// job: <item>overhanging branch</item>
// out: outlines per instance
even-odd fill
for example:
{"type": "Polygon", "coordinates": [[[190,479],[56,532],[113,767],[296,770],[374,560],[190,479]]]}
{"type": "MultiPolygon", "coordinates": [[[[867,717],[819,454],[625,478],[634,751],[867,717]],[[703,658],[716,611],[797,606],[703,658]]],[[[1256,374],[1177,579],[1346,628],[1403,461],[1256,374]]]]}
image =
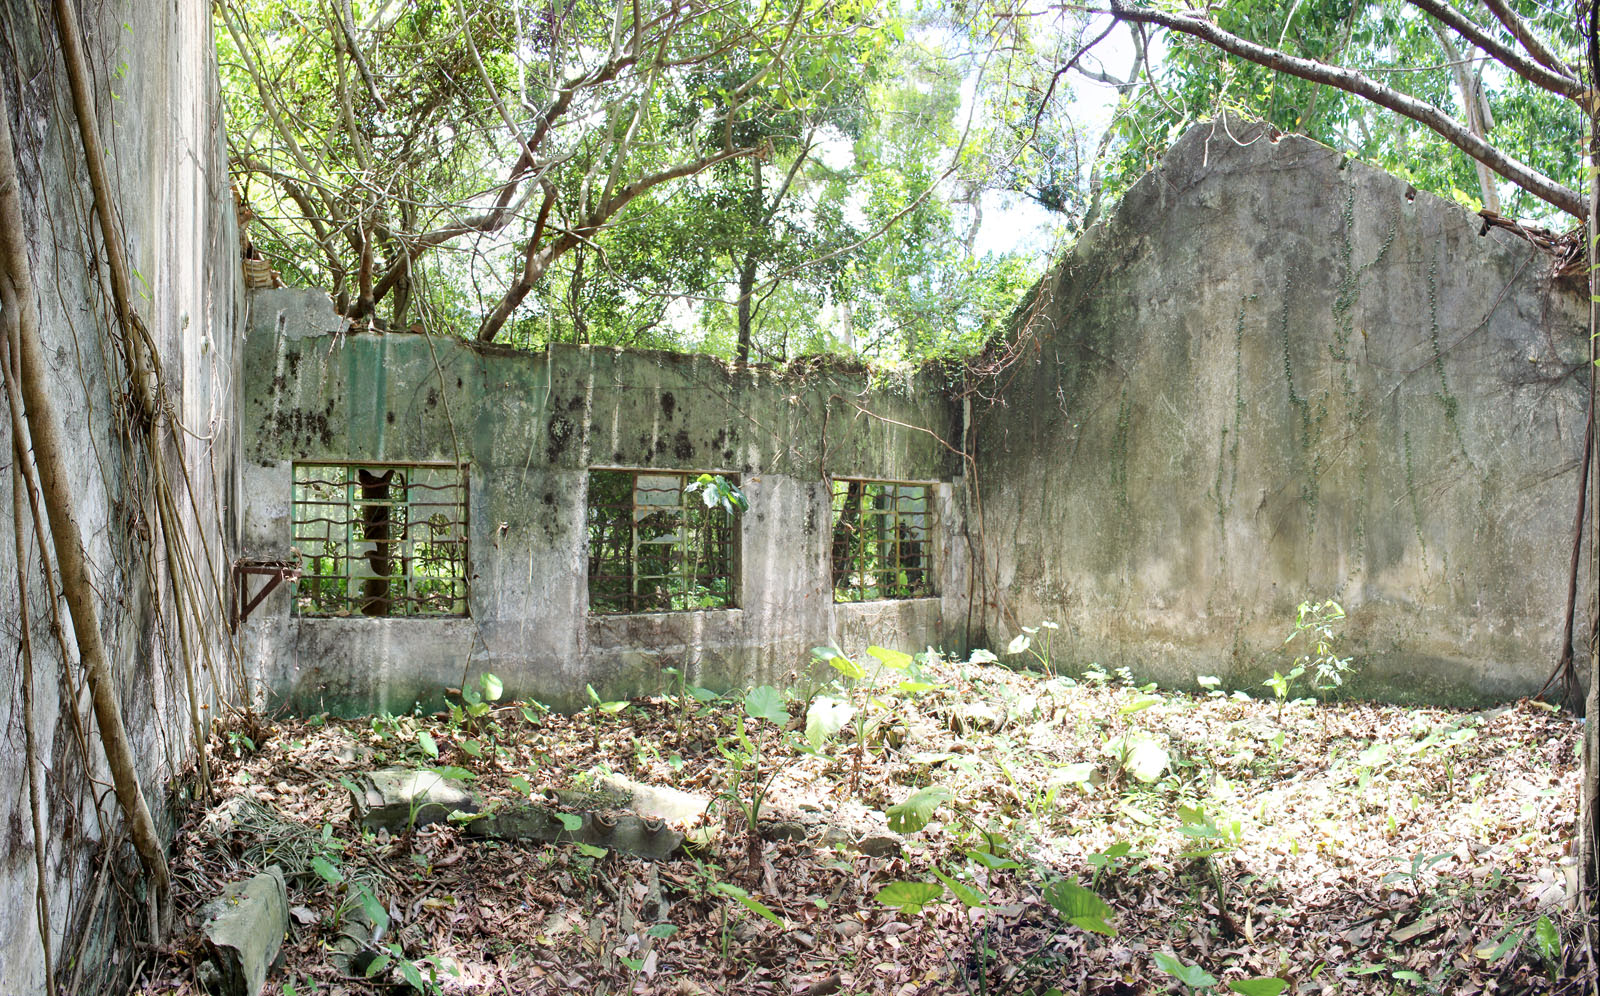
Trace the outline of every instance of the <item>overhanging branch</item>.
{"type": "Polygon", "coordinates": [[[1274,70],[1352,93],[1422,124],[1488,168],[1538,198],[1576,218],[1587,219],[1585,197],[1489,144],[1459,121],[1430,104],[1379,83],[1360,72],[1290,55],[1280,50],[1243,39],[1198,16],[1130,6],[1118,0],[1111,0],[1110,10],[1095,10],[1090,13],[1107,13],[1121,20],[1152,24],[1195,37],[1223,51],[1274,70]]]}

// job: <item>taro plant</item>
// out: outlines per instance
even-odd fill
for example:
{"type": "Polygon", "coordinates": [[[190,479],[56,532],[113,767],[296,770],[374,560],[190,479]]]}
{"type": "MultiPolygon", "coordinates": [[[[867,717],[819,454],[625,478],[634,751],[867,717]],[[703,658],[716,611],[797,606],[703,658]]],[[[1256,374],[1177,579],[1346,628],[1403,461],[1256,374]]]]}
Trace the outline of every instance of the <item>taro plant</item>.
{"type": "MultiPolygon", "coordinates": [[[[878,663],[870,673],[859,663],[832,646],[817,646],[810,652],[815,659],[826,663],[838,671],[844,681],[845,700],[819,695],[813,698],[807,712],[808,739],[814,729],[832,734],[847,725],[853,726],[855,749],[849,791],[852,796],[857,793],[866,744],[873,730],[890,716],[891,703],[876,694],[885,668],[903,676],[894,689],[903,695],[918,695],[939,687],[923,680],[914,658],[903,652],[873,645],[867,648],[867,654],[878,663]]],[[[813,739],[814,745],[820,750],[820,743],[813,739]]]]}
{"type": "MultiPolygon", "coordinates": [[[[1171,954],[1156,951],[1154,958],[1157,968],[1172,978],[1182,987],[1182,991],[1196,996],[1220,992],[1218,979],[1197,965],[1187,964],[1171,954]]],[[[1285,990],[1288,984],[1285,979],[1274,977],[1257,977],[1229,981],[1226,987],[1228,991],[1246,996],[1277,996],[1285,990]]]]}
{"type": "Polygon", "coordinates": [[[1118,708],[1118,715],[1122,724],[1122,732],[1106,741],[1105,750],[1115,762],[1118,776],[1130,775],[1142,784],[1154,784],[1172,765],[1171,755],[1155,736],[1137,725],[1131,717],[1166,700],[1159,695],[1144,693],[1118,708]]]}
{"type": "Polygon", "coordinates": [[[1051,621],[1041,621],[1037,627],[1021,626],[1021,632],[1008,644],[1007,653],[1011,655],[1030,654],[1038,663],[1047,677],[1052,679],[1056,677],[1055,663],[1051,651],[1051,636],[1059,628],[1059,624],[1051,621]]]}
{"type": "Polygon", "coordinates": [[[744,696],[742,712],[736,713],[734,736],[718,738],[717,747],[727,763],[727,775],[724,788],[719,797],[738,809],[746,836],[748,874],[753,882],[759,875],[762,846],[760,821],[774,778],[787,766],[805,754],[819,752],[822,742],[839,728],[829,730],[809,728],[805,739],[796,738],[787,732],[789,716],[781,691],[765,684],[752,689],[744,696]],[[764,747],[759,737],[751,738],[746,721],[766,721],[776,728],[779,751],[775,754],[764,747]]]}

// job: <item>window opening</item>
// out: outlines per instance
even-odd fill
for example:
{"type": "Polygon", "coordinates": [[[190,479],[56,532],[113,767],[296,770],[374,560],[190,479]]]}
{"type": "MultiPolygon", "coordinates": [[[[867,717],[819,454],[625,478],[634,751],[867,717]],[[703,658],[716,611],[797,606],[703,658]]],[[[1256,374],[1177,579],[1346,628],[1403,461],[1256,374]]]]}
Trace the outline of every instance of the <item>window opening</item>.
{"type": "Polygon", "coordinates": [[[931,596],[930,507],[931,485],[856,479],[833,479],[831,487],[833,530],[831,557],[835,603],[931,596]]]}
{"type": "Polygon", "coordinates": [[[588,477],[588,584],[590,612],[609,614],[725,608],[735,606],[736,526],[724,508],[708,508],[699,493],[689,490],[699,473],[646,470],[591,470],[588,477]]]}
{"type": "Polygon", "coordinates": [[[467,468],[457,464],[295,464],[292,513],[295,552],[302,568],[292,599],[296,614],[307,616],[406,616],[467,614],[467,468]]]}

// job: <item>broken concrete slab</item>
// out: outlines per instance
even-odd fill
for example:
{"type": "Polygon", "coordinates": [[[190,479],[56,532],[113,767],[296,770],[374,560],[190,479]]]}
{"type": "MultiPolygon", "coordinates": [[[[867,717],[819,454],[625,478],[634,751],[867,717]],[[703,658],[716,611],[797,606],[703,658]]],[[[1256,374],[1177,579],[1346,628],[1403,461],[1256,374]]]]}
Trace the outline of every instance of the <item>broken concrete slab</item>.
{"type": "Polygon", "coordinates": [[[246,881],[229,884],[219,898],[207,905],[204,933],[214,969],[211,988],[222,996],[257,996],[262,990],[268,969],[277,956],[289,924],[288,901],[283,873],[276,865],[246,881]]]}
{"type": "Polygon", "coordinates": [[[691,826],[699,821],[710,805],[710,798],[668,787],[647,784],[614,774],[597,774],[597,781],[601,787],[622,796],[627,800],[623,805],[640,816],[664,820],[682,826],[691,826]]]}
{"type": "Polygon", "coordinates": [[[762,819],[758,826],[758,832],[761,838],[769,842],[789,841],[794,842],[804,842],[809,834],[806,824],[798,820],[786,819],[762,819]]]}
{"type": "Polygon", "coordinates": [[[468,835],[499,839],[583,843],[658,861],[667,859],[683,845],[685,835],[668,827],[664,821],[623,812],[589,812],[558,815],[557,809],[537,803],[513,803],[495,808],[467,824],[468,835]],[[571,830],[560,815],[581,821],[571,830]]]}
{"type": "Polygon", "coordinates": [[[446,778],[434,771],[388,767],[360,777],[351,793],[353,818],[366,830],[385,829],[393,833],[446,820],[454,812],[477,813],[481,807],[460,781],[446,778]]]}

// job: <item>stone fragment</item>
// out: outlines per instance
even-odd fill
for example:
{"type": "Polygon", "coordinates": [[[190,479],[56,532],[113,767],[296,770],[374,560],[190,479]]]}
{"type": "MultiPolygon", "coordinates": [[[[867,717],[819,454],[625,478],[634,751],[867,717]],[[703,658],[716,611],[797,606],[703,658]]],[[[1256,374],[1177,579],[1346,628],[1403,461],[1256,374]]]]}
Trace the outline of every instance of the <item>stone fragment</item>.
{"type": "Polygon", "coordinates": [[[800,842],[806,840],[808,835],[806,826],[801,821],[784,819],[774,820],[763,819],[758,826],[759,835],[765,840],[770,842],[787,841],[800,842]]]}
{"type": "Polygon", "coordinates": [[[221,896],[205,907],[207,919],[203,931],[216,973],[213,985],[219,996],[258,996],[265,982],[268,969],[277,956],[289,924],[289,912],[283,872],[276,865],[248,880],[228,885],[221,896]]]}
{"type": "Polygon", "coordinates": [[[460,781],[445,778],[433,771],[388,767],[358,778],[356,789],[351,791],[353,816],[362,827],[369,830],[385,829],[393,833],[401,833],[409,827],[419,827],[446,820],[452,812],[476,813],[481,807],[460,781]]]}
{"type": "Polygon", "coordinates": [[[823,847],[853,847],[855,843],[855,836],[843,829],[835,826],[831,826],[823,831],[820,842],[823,847]]]}
{"type": "Polygon", "coordinates": [[[682,826],[689,826],[698,823],[711,803],[705,796],[668,787],[645,784],[616,774],[601,774],[597,778],[599,786],[627,799],[621,805],[639,815],[664,820],[682,826]]]}
{"type": "Polygon", "coordinates": [[[902,852],[903,847],[900,838],[896,835],[888,833],[872,833],[862,837],[854,845],[854,849],[865,856],[881,858],[898,857],[902,852]]]}

